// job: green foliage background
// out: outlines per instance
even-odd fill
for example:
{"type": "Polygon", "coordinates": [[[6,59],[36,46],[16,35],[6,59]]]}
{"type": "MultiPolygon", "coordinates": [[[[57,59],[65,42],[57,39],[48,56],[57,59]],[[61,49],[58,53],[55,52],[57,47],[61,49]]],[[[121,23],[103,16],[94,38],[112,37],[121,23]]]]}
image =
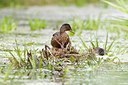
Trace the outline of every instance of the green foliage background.
{"type": "Polygon", "coordinates": [[[23,6],[38,5],[74,5],[81,6],[85,5],[89,3],[98,3],[101,1],[99,0],[0,0],[0,7],[5,7],[12,6],[16,7],[14,6],[23,6]]]}

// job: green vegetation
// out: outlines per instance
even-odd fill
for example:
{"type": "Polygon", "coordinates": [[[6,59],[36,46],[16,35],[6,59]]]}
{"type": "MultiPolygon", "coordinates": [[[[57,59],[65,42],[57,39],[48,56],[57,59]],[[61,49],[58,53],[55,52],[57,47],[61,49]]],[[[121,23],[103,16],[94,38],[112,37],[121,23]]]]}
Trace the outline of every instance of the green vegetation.
{"type": "MultiPolygon", "coordinates": [[[[16,46],[13,51],[9,51],[10,55],[8,58],[9,59],[9,63],[8,63],[2,67],[1,68],[1,72],[4,71],[2,74],[4,75],[4,81],[11,80],[15,79],[15,76],[17,76],[19,77],[17,78],[22,80],[24,76],[28,79],[38,79],[42,78],[42,79],[46,78],[50,78],[50,76],[52,76],[57,75],[61,77],[66,77],[70,71],[70,67],[76,68],[89,68],[93,70],[98,68],[101,65],[108,62],[112,62],[117,58],[113,57],[109,58],[109,57],[106,59],[100,58],[96,58],[96,56],[92,48],[99,47],[99,42],[96,37],[96,39],[95,42],[90,41],[90,46],[86,44],[86,42],[80,37],[79,37],[82,43],[83,47],[80,49],[85,48],[83,51],[83,52],[87,51],[86,55],[83,55],[81,54],[82,57],[76,58],[72,56],[68,58],[62,58],[54,57],[54,56],[46,58],[42,50],[34,50],[28,51],[27,47],[24,47],[24,50],[21,50],[18,45],[18,43],[16,40],[16,46]],[[55,74],[53,73],[57,72],[60,74],[55,74]],[[10,75],[15,75],[12,77],[10,77],[10,75]]],[[[108,35],[107,37],[104,46],[106,48],[107,54],[108,55],[112,47],[114,42],[110,43],[110,45],[107,45],[108,41],[108,35]]]]}
{"type": "MultiPolygon", "coordinates": [[[[48,58],[46,58],[43,52],[44,51],[33,50],[29,52],[28,49],[24,48],[24,50],[21,50],[18,46],[17,40],[16,43],[16,48],[15,46],[14,51],[10,52],[9,50],[9,52],[11,56],[10,58],[9,56],[9,62],[10,60],[9,66],[10,64],[14,67],[13,68],[17,69],[18,68],[33,69],[42,68],[43,65],[43,68],[51,70],[57,65],[56,64],[60,64],[59,63],[58,60],[62,62],[63,61],[64,63],[63,58],[60,58],[51,56],[53,57],[48,56],[50,57],[48,58]],[[57,63],[55,64],[52,63],[54,63],[56,62],[57,63]]],[[[90,40],[91,46],[85,44],[87,43],[80,37],[80,39],[83,45],[84,48],[85,46],[85,49],[83,49],[88,51],[86,52],[89,52],[88,56],[91,57],[95,57],[95,55],[92,50],[91,52],[90,49],[94,48],[99,47],[99,43],[97,39],[97,37],[95,43],[91,41],[90,40]]],[[[105,51],[106,49],[107,54],[109,53],[111,48],[113,46],[114,40],[111,44],[110,42],[110,45],[107,45],[108,41],[108,36],[107,36],[104,46],[105,51]]],[[[70,58],[64,58],[65,60],[66,59],[72,63],[74,63],[76,60],[74,56],[74,58],[72,57],[70,58]]],[[[82,61],[89,61],[87,59],[87,58],[82,57],[81,56],[82,60],[82,61]],[[84,58],[84,60],[82,59],[84,58]]],[[[77,59],[77,63],[80,62],[79,60],[81,60],[80,58],[78,61],[77,59]]]]}
{"type": "MultiPolygon", "coordinates": [[[[95,30],[102,29],[106,30],[110,32],[114,32],[117,33],[118,36],[123,35],[121,34],[123,31],[124,38],[127,38],[128,34],[127,36],[128,29],[127,31],[128,25],[128,21],[127,17],[113,17],[113,19],[102,19],[101,21],[101,15],[98,16],[100,17],[93,19],[95,18],[89,17],[85,20],[79,19],[80,18],[75,18],[69,21],[70,25],[71,23],[72,28],[76,35],[80,35],[81,34],[83,30],[95,30]]],[[[128,14],[127,5],[128,2],[124,0],[116,0],[115,2],[105,1],[103,2],[107,3],[107,4],[112,6],[122,12],[126,14],[128,14]]],[[[70,35],[75,35],[71,33],[70,33],[70,35]]]]}
{"type": "Polygon", "coordinates": [[[115,3],[105,0],[104,1],[104,2],[119,10],[127,14],[128,14],[128,8],[127,10],[128,5],[127,7],[128,1],[126,0],[115,0],[115,3]]]}
{"type": "MultiPolygon", "coordinates": [[[[99,46],[100,44],[97,37],[95,38],[95,42],[94,41],[90,40],[90,45],[87,45],[86,42],[81,37],[79,37],[82,43],[82,46],[87,50],[89,50],[90,48],[96,48],[101,46],[99,46]],[[91,46],[90,46],[91,45],[91,46]]],[[[109,52],[111,52],[111,50],[114,44],[115,40],[113,40],[111,43],[108,44],[108,33],[106,37],[106,39],[104,43],[103,46],[102,46],[105,51],[105,54],[109,55],[109,52]]]]}
{"type": "MultiPolygon", "coordinates": [[[[73,32],[75,32],[76,35],[80,35],[82,31],[85,27],[85,21],[80,19],[72,19],[74,20],[70,20],[69,22],[71,25],[73,32]]],[[[74,35],[75,34],[70,33],[70,35],[74,35]]]]}
{"type": "MultiPolygon", "coordinates": [[[[15,20],[11,17],[9,16],[10,17],[7,16],[3,18],[2,19],[0,22],[0,32],[5,33],[11,32],[15,30],[16,30],[17,26],[17,24],[15,20]]],[[[46,26],[46,21],[44,20],[35,19],[33,20],[29,20],[30,31],[31,30],[32,31],[44,29],[46,26]]]]}
{"type": "MultiPolygon", "coordinates": [[[[75,33],[76,35],[80,35],[82,32],[82,30],[96,30],[100,29],[102,25],[102,21],[101,21],[100,17],[93,19],[95,18],[89,17],[85,20],[79,19],[75,18],[75,19],[69,21],[70,25],[71,23],[72,29],[75,33]]],[[[71,32],[70,35],[73,35],[71,32]]]]}
{"type": "Polygon", "coordinates": [[[13,31],[17,28],[17,24],[16,23],[12,17],[6,17],[2,18],[2,20],[0,22],[0,32],[5,33],[9,33],[7,32],[13,31]]]}
{"type": "MultiPolygon", "coordinates": [[[[95,18],[90,17],[85,20],[79,19],[76,18],[70,21],[69,23],[71,23],[72,28],[76,35],[80,35],[81,34],[83,30],[96,30],[100,29],[107,30],[107,31],[117,33],[118,38],[119,37],[122,37],[122,34],[124,38],[127,39],[128,33],[127,35],[128,29],[127,31],[128,25],[128,21],[127,17],[120,17],[122,16],[118,17],[113,17],[113,19],[102,19],[101,21],[101,15],[98,16],[100,17],[93,19],[95,18]]],[[[127,10],[128,11],[126,8],[127,8],[127,4],[128,2],[124,0],[116,0],[115,2],[103,1],[106,3],[110,5],[111,6],[112,6],[118,10],[124,13],[126,14],[124,15],[128,14],[127,10]]],[[[73,35],[71,32],[70,35],[73,35]]]]}
{"type": "Polygon", "coordinates": [[[62,6],[67,5],[72,5],[81,6],[85,5],[89,3],[97,3],[101,1],[99,0],[58,0],[60,1],[56,0],[35,0],[37,1],[33,0],[26,0],[28,1],[24,0],[19,0],[21,1],[17,0],[19,1],[15,0],[1,0],[0,7],[9,7],[7,6],[11,7],[24,6],[39,5],[64,5],[62,6]]]}
{"type": "MultiPolygon", "coordinates": [[[[127,37],[126,36],[128,35],[126,35],[128,31],[127,27],[128,29],[128,18],[126,17],[114,17],[114,19],[108,19],[104,22],[108,23],[106,25],[106,29],[110,31],[111,32],[115,32],[119,34],[117,35],[121,35],[122,31],[124,36],[126,39],[127,37]]],[[[114,3],[107,1],[103,1],[106,3],[118,10],[122,12],[123,13],[127,14],[128,16],[128,8],[127,10],[128,5],[127,7],[128,1],[124,0],[116,0],[116,3],[114,3]]]]}
{"type": "Polygon", "coordinates": [[[128,30],[127,31],[128,26],[127,21],[128,23],[128,19],[126,18],[113,17],[115,18],[113,19],[107,19],[103,22],[105,22],[105,26],[106,30],[108,30],[110,32],[114,32],[120,34],[122,32],[127,32],[128,30]]]}
{"type": "Polygon", "coordinates": [[[99,18],[94,19],[90,17],[86,19],[85,25],[86,23],[85,28],[87,30],[98,30],[101,26],[101,21],[100,17],[102,16],[97,17],[99,18]]]}
{"type": "Polygon", "coordinates": [[[31,30],[32,31],[44,29],[46,26],[46,21],[44,20],[35,19],[33,20],[29,20],[30,31],[31,30]]]}

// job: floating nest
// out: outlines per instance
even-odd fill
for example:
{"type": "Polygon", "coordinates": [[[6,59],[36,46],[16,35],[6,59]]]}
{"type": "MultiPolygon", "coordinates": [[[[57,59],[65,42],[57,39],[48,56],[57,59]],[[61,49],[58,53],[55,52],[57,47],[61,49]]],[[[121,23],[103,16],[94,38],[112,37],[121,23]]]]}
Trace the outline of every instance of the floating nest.
{"type": "MultiPolygon", "coordinates": [[[[44,47],[40,52],[39,50],[39,56],[38,56],[35,54],[34,53],[35,58],[42,58],[43,60],[46,59],[47,60],[55,58],[58,59],[62,58],[60,59],[66,58],[67,58],[67,59],[72,57],[77,61],[80,59],[85,59],[83,60],[88,59],[93,59],[91,58],[95,59],[96,58],[96,54],[103,56],[105,54],[105,50],[101,48],[97,47],[95,48],[91,48],[84,52],[81,52],[81,53],[74,48],[75,47],[66,48],[60,49],[62,48],[50,48],[49,46],[45,45],[45,49],[44,47]]],[[[30,52],[27,51],[27,59],[28,61],[30,57],[31,59],[33,55],[30,50],[30,52]]]]}
{"type": "Polygon", "coordinates": [[[51,48],[48,46],[46,44],[44,49],[42,49],[43,54],[46,58],[49,57],[57,57],[62,58],[67,57],[67,58],[71,56],[79,56],[79,53],[74,47],[66,48],[61,49],[63,48],[51,48]]]}
{"type": "Polygon", "coordinates": [[[81,62],[83,61],[84,62],[88,59],[92,60],[96,59],[96,54],[103,55],[105,53],[104,49],[98,47],[96,48],[91,48],[85,51],[81,52],[77,50],[73,47],[61,49],[59,48],[50,48],[49,46],[45,45],[45,47],[41,50],[35,52],[26,50],[26,51],[23,52],[23,55],[20,55],[18,59],[16,55],[15,57],[12,53],[10,54],[14,57],[9,58],[10,63],[12,63],[13,64],[15,68],[20,68],[24,67],[27,68],[31,68],[35,67],[38,68],[47,67],[47,65],[51,64],[49,65],[53,66],[55,62],[56,63],[58,64],[60,62],[64,64],[69,63],[67,64],[71,63],[70,64],[78,62],[82,63],[81,62]],[[21,57],[22,56],[24,57],[21,57]]]}
{"type": "Polygon", "coordinates": [[[91,56],[95,56],[97,54],[103,56],[105,54],[105,50],[104,49],[99,47],[93,48],[88,49],[86,52],[81,53],[78,51],[73,47],[67,48],[62,48],[64,49],[60,48],[51,48],[48,46],[46,44],[44,49],[42,49],[43,56],[46,56],[44,57],[48,59],[48,57],[53,57],[64,58],[68,58],[72,56],[75,57],[80,57],[87,56],[85,57],[91,56]]]}

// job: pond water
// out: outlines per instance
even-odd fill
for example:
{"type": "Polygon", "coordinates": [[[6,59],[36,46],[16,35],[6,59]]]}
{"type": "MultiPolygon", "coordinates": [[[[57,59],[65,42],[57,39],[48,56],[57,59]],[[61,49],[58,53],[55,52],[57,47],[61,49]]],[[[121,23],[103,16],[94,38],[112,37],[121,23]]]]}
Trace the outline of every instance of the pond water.
{"type": "MultiPolygon", "coordinates": [[[[90,6],[81,8],[73,7],[75,6],[67,7],[56,7],[47,6],[45,7],[33,7],[21,9],[8,9],[8,8],[0,10],[0,18],[10,15],[17,20],[18,20],[18,27],[16,31],[9,33],[5,34],[1,33],[0,36],[0,48],[1,66],[4,65],[3,63],[7,62],[6,57],[4,60],[5,55],[9,55],[9,51],[13,51],[16,44],[15,39],[17,42],[19,47],[23,50],[24,46],[31,50],[36,49],[42,50],[41,49],[45,47],[43,46],[46,45],[50,45],[50,42],[52,34],[58,30],[53,30],[61,25],[61,24],[74,17],[81,17],[82,19],[86,19],[89,15],[96,17],[102,14],[101,18],[105,18],[109,17],[110,18],[113,16],[121,16],[123,15],[119,12],[111,8],[106,9],[90,6]],[[39,31],[30,31],[28,26],[28,22],[26,21],[30,18],[36,18],[43,19],[47,20],[48,24],[47,28],[39,31]]],[[[128,48],[128,43],[127,45],[128,40],[126,40],[122,38],[118,38],[118,36],[117,35],[113,33],[109,33],[109,39],[108,43],[111,44],[112,40],[116,38],[116,44],[114,48],[112,50],[113,56],[115,56],[119,58],[122,63],[120,63],[122,64],[110,62],[112,63],[105,63],[100,65],[95,68],[91,67],[87,68],[86,67],[80,68],[76,68],[71,66],[67,67],[69,69],[68,70],[64,77],[59,77],[55,75],[49,75],[46,77],[42,77],[38,74],[38,70],[35,75],[39,75],[39,78],[33,78],[31,79],[27,78],[27,75],[22,76],[23,78],[17,77],[19,78],[14,78],[11,80],[9,80],[5,82],[11,85],[18,85],[22,84],[29,85],[43,85],[93,85],[128,85],[127,74],[128,76],[128,62],[127,64],[128,58],[128,48]],[[125,53],[121,52],[121,51],[126,48],[125,53]]],[[[96,36],[94,35],[97,35],[101,46],[102,47],[105,42],[107,31],[102,30],[92,31],[83,30],[81,36],[89,45],[90,37],[94,40],[96,40],[92,38],[96,36]]],[[[71,37],[72,45],[78,49],[81,45],[78,36],[73,36],[71,37]]],[[[3,76],[1,73],[0,78],[0,82],[4,84],[5,84],[2,80],[3,76]]],[[[47,70],[46,73],[50,73],[47,70]]],[[[9,75],[11,76],[16,76],[14,75],[9,75]]],[[[43,69],[41,70],[45,70],[47,69],[43,69]]]]}

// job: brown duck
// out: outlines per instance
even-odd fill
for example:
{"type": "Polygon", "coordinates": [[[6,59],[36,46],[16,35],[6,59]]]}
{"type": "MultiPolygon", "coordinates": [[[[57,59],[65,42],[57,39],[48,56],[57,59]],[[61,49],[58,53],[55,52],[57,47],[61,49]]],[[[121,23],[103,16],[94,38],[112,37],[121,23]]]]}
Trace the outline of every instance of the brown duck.
{"type": "Polygon", "coordinates": [[[64,24],[60,27],[60,31],[53,34],[53,36],[51,40],[51,43],[52,47],[57,48],[65,48],[69,45],[71,45],[71,44],[68,34],[67,35],[66,31],[71,31],[71,26],[68,24],[64,24]]]}

